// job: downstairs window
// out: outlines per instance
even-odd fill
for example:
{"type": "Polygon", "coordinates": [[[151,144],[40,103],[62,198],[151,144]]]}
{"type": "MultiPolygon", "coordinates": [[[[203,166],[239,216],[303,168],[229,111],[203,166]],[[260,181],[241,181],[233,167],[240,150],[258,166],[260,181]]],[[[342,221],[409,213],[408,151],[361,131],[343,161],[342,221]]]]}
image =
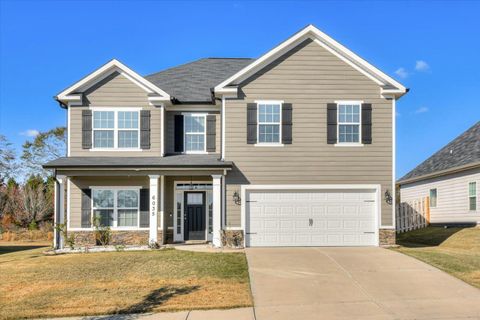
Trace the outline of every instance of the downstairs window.
{"type": "Polygon", "coordinates": [[[475,211],[477,207],[476,206],[477,199],[476,192],[476,182],[470,182],[469,185],[469,210],[471,211],[475,211]]]}
{"type": "Polygon", "coordinates": [[[93,216],[96,222],[101,226],[107,226],[115,228],[139,228],[139,189],[120,188],[116,189],[102,188],[92,188],[92,200],[93,204],[92,209],[93,216]]]}
{"type": "Polygon", "coordinates": [[[437,190],[436,188],[434,189],[430,189],[429,196],[430,196],[430,200],[429,201],[430,207],[436,207],[437,205],[437,190]]]}

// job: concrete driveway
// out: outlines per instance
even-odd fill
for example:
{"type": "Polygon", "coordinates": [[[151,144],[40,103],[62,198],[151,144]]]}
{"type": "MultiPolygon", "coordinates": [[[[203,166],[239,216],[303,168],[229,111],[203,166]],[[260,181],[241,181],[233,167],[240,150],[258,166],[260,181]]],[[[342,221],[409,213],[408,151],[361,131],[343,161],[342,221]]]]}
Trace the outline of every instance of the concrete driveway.
{"type": "Polygon", "coordinates": [[[431,266],[399,253],[380,248],[251,248],[246,250],[248,260],[257,320],[308,319],[467,319],[480,319],[480,290],[473,287],[431,266]]]}

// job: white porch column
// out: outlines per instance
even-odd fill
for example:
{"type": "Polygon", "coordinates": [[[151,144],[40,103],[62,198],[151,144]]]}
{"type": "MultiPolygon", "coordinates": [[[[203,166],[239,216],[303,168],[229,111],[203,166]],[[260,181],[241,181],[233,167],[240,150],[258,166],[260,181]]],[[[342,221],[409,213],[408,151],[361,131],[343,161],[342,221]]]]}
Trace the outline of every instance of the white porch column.
{"type": "Polygon", "coordinates": [[[165,244],[166,235],[166,231],[164,219],[164,213],[165,207],[164,203],[165,195],[165,176],[163,175],[161,176],[160,177],[160,228],[162,231],[162,235],[161,244],[165,244]]]}
{"type": "Polygon", "coordinates": [[[158,242],[157,236],[158,232],[158,212],[157,214],[158,208],[158,183],[159,175],[149,175],[150,181],[149,191],[150,195],[149,204],[150,209],[149,230],[149,243],[152,244],[158,242]]]}
{"type": "Polygon", "coordinates": [[[222,175],[212,175],[213,180],[212,185],[213,215],[213,221],[212,232],[213,230],[212,244],[216,247],[222,247],[221,234],[221,202],[222,204],[221,197],[221,187],[222,175]]]}
{"type": "Polygon", "coordinates": [[[65,194],[65,186],[66,176],[57,175],[55,180],[54,207],[54,222],[55,226],[54,231],[54,249],[64,249],[64,241],[62,233],[56,228],[62,225],[62,228],[66,228],[64,214],[65,216],[65,208],[64,204],[65,194]]]}

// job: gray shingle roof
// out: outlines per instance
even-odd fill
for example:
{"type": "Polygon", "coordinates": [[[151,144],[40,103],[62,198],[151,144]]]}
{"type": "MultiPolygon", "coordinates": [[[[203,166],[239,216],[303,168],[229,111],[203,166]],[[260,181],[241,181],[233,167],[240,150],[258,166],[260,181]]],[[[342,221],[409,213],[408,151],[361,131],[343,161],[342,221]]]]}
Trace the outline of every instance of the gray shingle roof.
{"type": "Polygon", "coordinates": [[[232,162],[219,160],[220,156],[217,154],[209,154],[207,155],[174,155],[162,157],[62,157],[49,162],[44,165],[45,169],[54,168],[73,168],[86,167],[90,168],[113,167],[125,167],[140,168],[144,167],[151,168],[162,168],[169,167],[173,168],[177,167],[200,168],[228,168],[232,167],[232,162]]]}
{"type": "Polygon", "coordinates": [[[444,147],[404,176],[398,181],[400,182],[413,179],[432,174],[442,171],[477,163],[480,163],[480,121],[474,125],[462,134],[449,143],[444,147]]]}
{"type": "Polygon", "coordinates": [[[149,75],[145,76],[145,78],[172,96],[180,102],[212,102],[211,89],[246,66],[254,61],[254,59],[246,58],[206,58],[188,63],[149,75]]]}

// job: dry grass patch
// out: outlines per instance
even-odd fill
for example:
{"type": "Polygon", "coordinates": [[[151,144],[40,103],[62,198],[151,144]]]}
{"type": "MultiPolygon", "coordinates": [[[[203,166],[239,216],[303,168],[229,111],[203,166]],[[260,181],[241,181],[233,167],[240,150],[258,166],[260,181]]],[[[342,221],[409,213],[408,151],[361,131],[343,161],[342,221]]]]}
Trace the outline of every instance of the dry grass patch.
{"type": "Polygon", "coordinates": [[[98,253],[46,256],[42,254],[43,248],[23,250],[0,254],[0,319],[5,319],[122,313],[132,313],[202,309],[243,307],[252,305],[246,259],[244,253],[204,253],[170,250],[139,252],[124,252],[98,253]]]}
{"type": "Polygon", "coordinates": [[[480,288],[480,228],[453,228],[430,227],[413,231],[397,235],[397,242],[400,246],[397,250],[401,252],[414,257],[438,268],[476,287],[480,288]]]}

